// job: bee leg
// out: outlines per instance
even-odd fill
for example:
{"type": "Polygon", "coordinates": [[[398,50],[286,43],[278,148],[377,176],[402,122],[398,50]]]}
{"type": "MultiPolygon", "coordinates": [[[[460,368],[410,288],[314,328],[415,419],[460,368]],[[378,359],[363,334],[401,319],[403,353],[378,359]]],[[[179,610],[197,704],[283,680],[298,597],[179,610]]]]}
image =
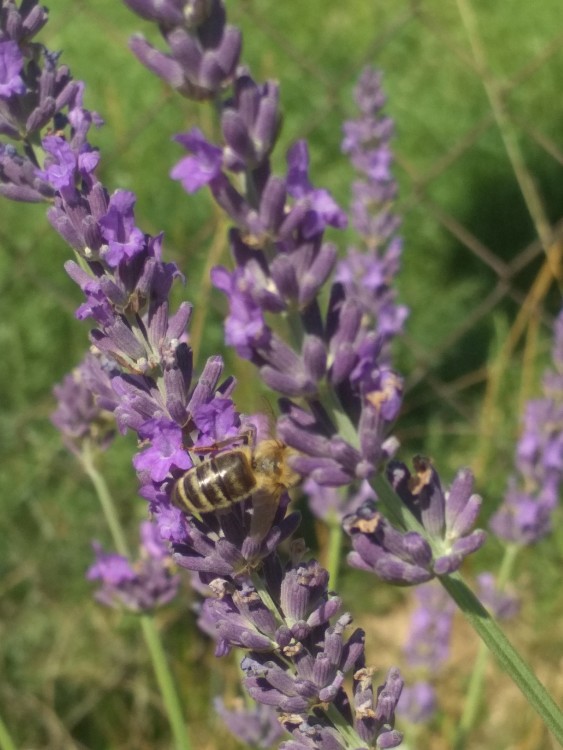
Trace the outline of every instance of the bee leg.
{"type": "Polygon", "coordinates": [[[250,530],[250,536],[259,541],[265,538],[270,529],[279,504],[279,498],[276,499],[272,494],[263,491],[259,491],[252,496],[252,514],[250,530]]]}
{"type": "Polygon", "coordinates": [[[239,442],[245,445],[254,445],[256,440],[256,429],[253,425],[249,424],[247,428],[242,432],[240,434],[229,437],[206,446],[193,445],[186,449],[188,453],[199,454],[214,453],[234,444],[239,442]]]}

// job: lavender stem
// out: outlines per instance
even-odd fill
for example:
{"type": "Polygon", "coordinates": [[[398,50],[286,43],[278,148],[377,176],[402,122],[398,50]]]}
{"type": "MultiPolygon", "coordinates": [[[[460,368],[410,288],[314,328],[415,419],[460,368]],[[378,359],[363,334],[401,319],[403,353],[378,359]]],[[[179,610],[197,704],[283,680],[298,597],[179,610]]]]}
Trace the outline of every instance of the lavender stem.
{"type": "MultiPolygon", "coordinates": [[[[466,745],[466,739],[471,728],[475,726],[485,679],[485,672],[489,659],[489,650],[485,642],[481,641],[469,681],[462,715],[454,737],[453,750],[463,750],[466,745]]],[[[511,577],[517,555],[520,548],[515,544],[507,544],[504,553],[496,580],[498,591],[503,591],[511,577]]]]}
{"type": "Polygon", "coordinates": [[[90,442],[85,440],[78,457],[81,465],[94,487],[112,538],[113,543],[117,552],[125,557],[130,557],[130,553],[115,507],[112,497],[106,482],[103,476],[97,469],[94,462],[94,456],[90,442]]]}
{"type": "Polygon", "coordinates": [[[496,657],[500,665],[508,674],[559,742],[563,743],[563,714],[547,691],[517,651],[512,646],[500,628],[466,584],[458,572],[438,578],[488,648],[496,657]]]}
{"type": "Polygon", "coordinates": [[[166,657],[154,618],[144,613],[141,617],[141,623],[144,639],[150,654],[152,663],[163,700],[174,739],[174,750],[192,750],[179,697],[166,657]]]}
{"type": "MultiPolygon", "coordinates": [[[[140,618],[144,639],[149,652],[152,664],[174,738],[174,746],[176,750],[191,750],[191,745],[187,731],[179,697],[172,674],[168,665],[160,637],[153,617],[144,613],[140,618]]],[[[112,537],[113,543],[117,551],[125,557],[130,557],[124,533],[118,518],[112,496],[103,475],[95,468],[93,452],[88,441],[84,441],[83,447],[79,457],[80,462],[85,472],[93,484],[112,537]]],[[[1,746],[1,750],[12,750],[9,744],[5,747],[1,746]]],[[[0,725],[0,740],[2,739],[0,725]]]]}

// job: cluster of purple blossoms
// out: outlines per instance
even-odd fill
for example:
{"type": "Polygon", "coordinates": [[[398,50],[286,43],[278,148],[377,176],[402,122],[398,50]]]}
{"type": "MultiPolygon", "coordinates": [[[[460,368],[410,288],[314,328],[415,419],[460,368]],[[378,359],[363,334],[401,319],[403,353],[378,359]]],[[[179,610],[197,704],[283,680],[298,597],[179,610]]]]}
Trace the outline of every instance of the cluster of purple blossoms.
{"type": "Polygon", "coordinates": [[[107,606],[125,609],[137,613],[149,612],[172,601],[178,593],[180,578],[172,572],[174,567],[168,547],[162,541],[157,528],[149,520],[140,524],[140,540],[139,559],[133,564],[126,557],[112,553],[105,553],[99,543],[94,542],[93,546],[96,558],[95,562],[88,571],[87,579],[101,581],[101,587],[95,594],[97,601],[107,606]]]}
{"type": "MultiPolygon", "coordinates": [[[[402,244],[396,234],[399,223],[391,209],[397,188],[390,173],[392,122],[381,113],[384,102],[378,73],[364,71],[356,93],[361,119],[346,124],[343,147],[362,176],[354,190],[353,220],[367,248],[365,265],[354,250],[336,273],[336,248],[323,240],[326,227],[343,228],[347,218],[328,193],[310,184],[307,145],[299,141],[288,150],[286,175],[280,178],[271,173],[270,157],[279,133],[278,89],[275,83],[257,84],[243,66],[216,63],[224,77],[218,77],[213,91],[220,115],[222,142],[212,143],[197,129],[177,137],[190,153],[171,171],[189,193],[206,185],[234,224],[229,236],[235,269],[215,268],[212,274],[214,285],[226,294],[230,305],[226,326],[226,342],[258,367],[262,380],[281,395],[277,434],[299,453],[290,459],[293,468],[307,479],[306,487],[317,497],[328,488],[355,485],[373,476],[397,448],[397,441],[387,434],[401,406],[402,381],[389,367],[386,345],[401,328],[407,311],[396,304],[390,283],[397,269],[402,244]],[[325,312],[319,302],[319,291],[333,277],[325,312]],[[280,318],[294,340],[284,339],[270,323],[280,318]]],[[[480,501],[465,492],[469,473],[460,474],[446,506],[443,492],[430,487],[417,489],[414,503],[406,487],[410,477],[395,482],[417,519],[423,517],[433,538],[432,547],[420,535],[396,533],[381,516],[379,539],[384,528],[405,542],[405,558],[387,580],[415,583],[457,570],[464,556],[484,543],[483,532],[470,533],[480,501]]],[[[198,73],[193,61],[220,54],[236,36],[226,23],[222,4],[211,1],[203,14],[201,3],[181,2],[185,19],[172,12],[178,2],[158,4],[145,0],[128,0],[127,4],[145,18],[157,22],[170,51],[163,53],[144,43],[141,55],[137,38],[133,48],[144,64],[166,80],[172,65],[182,67],[184,79],[196,85],[198,73]],[[178,39],[197,53],[186,55],[173,40],[178,39]],[[212,43],[204,30],[216,29],[212,43]]],[[[365,490],[360,487],[348,506],[333,493],[333,503],[320,502],[320,506],[354,509],[365,490]]],[[[391,540],[391,549],[382,554],[397,560],[397,539],[391,540]]],[[[432,481],[439,488],[435,472],[432,481]]]]}
{"type": "Polygon", "coordinates": [[[117,405],[117,398],[111,386],[111,378],[118,373],[112,362],[94,354],[88,353],[83,360],[60,384],[55,386],[53,390],[57,403],[57,408],[50,419],[60,432],[66,447],[75,454],[79,454],[86,443],[102,451],[109,446],[115,434],[115,421],[113,413],[117,405]]]}
{"type": "Polygon", "coordinates": [[[204,601],[199,625],[217,641],[217,654],[221,655],[234,647],[249,649],[241,665],[246,689],[257,702],[276,707],[281,724],[293,735],[293,740],[281,745],[286,750],[295,750],[299,747],[316,748],[347,748],[341,727],[352,727],[362,741],[382,748],[395,747],[401,742],[401,735],[393,729],[395,707],[402,688],[402,681],[396,668],[390,670],[384,683],[374,696],[372,685],[373,672],[365,667],[363,630],[357,629],[348,637],[344,636],[352,621],[349,614],[343,614],[331,625],[330,620],[337,615],[341,605],[340,599],[327,591],[328,573],[314,561],[296,562],[284,571],[273,555],[264,564],[265,583],[275,606],[268,606],[252,583],[237,588],[218,577],[211,585],[218,597],[204,601]],[[351,672],[354,678],[354,711],[343,687],[346,675],[351,672]],[[326,737],[332,738],[330,746],[323,744],[326,737]]]}
{"type": "MultiPolygon", "coordinates": [[[[93,361],[112,363],[89,376],[92,397],[73,415],[61,406],[55,418],[74,441],[88,434],[83,423],[98,417],[100,408],[113,413],[119,431],[134,430],[142,447],[133,460],[158,531],[158,539],[145,539],[143,562],[133,565],[120,556],[99,552],[89,577],[102,580],[101,599],[143,611],[171,599],[176,584],[168,569],[168,550],[179,565],[196,572],[216,595],[202,604],[201,622],[217,641],[217,653],[225,653],[235,646],[250,649],[244,664],[246,688],[260,702],[276,706],[293,738],[285,747],[348,747],[348,734],[383,748],[398,746],[402,737],[393,729],[394,711],[403,681],[394,669],[374,696],[370,670],[365,667],[361,630],[345,637],[352,618],[343,614],[331,625],[341,602],[327,592],[328,574],[314,562],[283,566],[275,550],[297,527],[298,514],[286,515],[288,497],[282,498],[268,530],[259,537],[251,535],[252,504],[247,500],[222,513],[191,517],[170,502],[175,481],[226,438],[234,443],[249,426],[236,410],[231,399],[234,380],[221,381],[223,367],[221,357],[211,357],[194,383],[192,355],[186,331],[191,309],[186,302],[172,315],[167,300],[173,281],[181,275],[175,265],[162,261],[162,237],[146,235],[135,225],[133,193],[119,190],[110,195],[95,174],[100,156],[87,140],[89,128],[101,120],[82,106],[82,88],[45,48],[29,39],[42,24],[35,22],[37,3],[30,0],[19,11],[13,2],[3,6],[1,34],[8,85],[2,90],[3,119],[15,124],[2,132],[21,141],[22,150],[4,148],[3,155],[13,167],[0,173],[6,194],[24,200],[50,196],[49,222],[72,248],[78,261],[67,262],[66,271],[86,295],[76,317],[92,320],[93,361]],[[343,687],[345,673],[354,669],[354,711],[343,687]],[[51,114],[32,120],[24,116],[33,105],[51,114]],[[50,71],[51,88],[43,81],[42,66],[50,71]],[[171,546],[165,553],[161,539],[171,546]]],[[[287,193],[295,200],[288,236],[286,275],[288,282],[309,278],[305,306],[311,321],[321,319],[315,300],[318,266],[333,267],[336,251],[320,242],[326,223],[343,223],[343,216],[326,192],[312,190],[303,167],[307,153],[298,145],[293,153],[293,177],[287,181],[272,179],[261,151],[251,178],[262,213],[240,207],[248,226],[233,231],[233,243],[254,254],[253,239],[280,228],[287,193]]],[[[225,26],[223,5],[213,1],[187,4],[194,14],[182,13],[186,34],[181,35],[172,19],[179,3],[141,3],[153,21],[157,16],[182,65],[194,60],[196,46],[201,52],[196,84],[198,98],[210,82],[222,88],[233,71],[218,83],[209,71],[238,35],[225,26]]],[[[247,75],[237,74],[234,84],[235,97],[223,123],[231,122],[231,167],[238,172],[235,144],[246,105],[248,116],[270,109],[274,121],[278,119],[275,86],[258,87],[247,75]]],[[[348,382],[362,383],[354,395],[363,423],[379,419],[360,410],[360,394],[378,415],[381,392],[375,392],[374,354],[380,344],[364,340],[360,356],[348,356],[348,382]]],[[[349,333],[359,312],[334,289],[327,328],[333,355],[347,344],[339,319],[346,319],[349,333]]],[[[271,332],[266,345],[272,372],[290,373],[297,355],[271,332]]],[[[341,438],[323,438],[336,458],[328,468],[343,478],[342,464],[351,467],[361,455],[341,438]]],[[[319,364],[324,343],[312,333],[303,347],[309,354],[302,360],[319,364]]],[[[225,203],[234,198],[234,189],[223,174],[214,184],[225,203]]],[[[77,380],[61,385],[60,398],[68,396],[77,380]]],[[[363,440],[374,453],[376,437],[363,440]]],[[[185,81],[178,89],[193,91],[185,81]]]]}
{"type": "Polygon", "coordinates": [[[345,257],[337,265],[335,279],[344,286],[348,297],[357,299],[364,310],[364,325],[374,326],[384,343],[383,354],[387,354],[387,344],[402,331],[409,309],[396,303],[396,293],[393,282],[398,273],[403,241],[398,234],[400,220],[393,210],[397,192],[397,186],[391,171],[393,160],[390,142],[394,134],[394,121],[382,113],[386,101],[381,85],[382,73],[367,67],[360,76],[355,93],[355,99],[361,115],[358,119],[345,122],[342,149],[348,156],[361,177],[352,183],[351,221],[363,245],[361,249],[349,246],[345,257]]]}
{"type": "Polygon", "coordinates": [[[512,477],[503,503],[491,519],[490,526],[495,534],[506,541],[522,545],[533,544],[550,532],[552,513],[558,503],[563,482],[563,308],[555,321],[552,354],[554,369],[547,372],[543,380],[544,397],[528,402],[524,415],[522,434],[517,446],[515,464],[519,479],[512,477]]]}
{"type": "Polygon", "coordinates": [[[365,326],[364,307],[348,284],[334,280],[324,314],[318,299],[319,292],[332,275],[337,261],[336,247],[322,238],[327,227],[344,228],[348,219],[326,190],[315,188],[310,181],[307,144],[298,141],[288,151],[285,177],[272,175],[270,159],[280,128],[278,86],[273,82],[258,84],[238,62],[241,35],[226,23],[224,7],[220,2],[152,2],[145,0],[127,0],[127,5],[147,19],[158,24],[169,50],[161,53],[139,37],[133,41],[133,51],[146,66],[185,95],[197,99],[214,97],[220,111],[222,143],[211,143],[197,128],[176,138],[190,153],[171,171],[189,193],[207,185],[217,202],[235,224],[228,235],[235,267],[232,272],[222,267],[213,270],[213,284],[227,295],[230,310],[226,322],[226,341],[243,357],[255,363],[265,384],[284,397],[277,431],[280,437],[301,454],[292,459],[293,469],[324,486],[339,486],[370,477],[397,447],[387,433],[400,408],[402,383],[380,356],[385,339],[374,325],[365,326]],[[271,324],[277,317],[292,334],[294,340],[288,342],[271,324]],[[343,437],[335,410],[349,419],[350,435],[343,437]],[[333,391],[334,399],[327,398],[326,389],[333,391]]]}
{"type": "Polygon", "coordinates": [[[473,476],[469,469],[459,470],[448,492],[443,490],[439,476],[429,460],[419,456],[413,462],[415,473],[411,474],[406,466],[398,462],[390,462],[387,469],[388,478],[394,490],[421,527],[421,533],[413,530],[404,532],[394,527],[378,509],[376,503],[368,502],[344,519],[344,528],[351,538],[354,550],[348,554],[348,563],[354,567],[373,572],[385,581],[405,585],[419,584],[438,576],[446,575],[458,570],[465,557],[481,547],[486,537],[485,532],[478,529],[472,531],[481,505],[481,497],[472,493],[473,476]]]}

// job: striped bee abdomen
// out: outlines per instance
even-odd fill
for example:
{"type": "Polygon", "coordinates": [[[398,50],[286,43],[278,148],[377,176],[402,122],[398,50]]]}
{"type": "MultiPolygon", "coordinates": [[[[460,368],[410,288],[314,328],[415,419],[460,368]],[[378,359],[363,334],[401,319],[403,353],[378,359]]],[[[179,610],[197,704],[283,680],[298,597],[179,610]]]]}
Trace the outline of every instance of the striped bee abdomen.
{"type": "Polygon", "coordinates": [[[249,497],[256,488],[256,479],[249,460],[249,455],[247,451],[237,448],[218,454],[204,461],[191,469],[175,483],[172,501],[183,510],[193,513],[207,513],[226,508],[249,497]]]}

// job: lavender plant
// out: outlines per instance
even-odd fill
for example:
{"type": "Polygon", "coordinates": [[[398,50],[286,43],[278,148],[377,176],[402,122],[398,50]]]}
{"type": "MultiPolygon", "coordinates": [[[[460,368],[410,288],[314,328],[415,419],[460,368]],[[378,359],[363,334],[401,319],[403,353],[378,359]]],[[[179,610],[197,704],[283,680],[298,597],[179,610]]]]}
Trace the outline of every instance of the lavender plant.
{"type": "MultiPolygon", "coordinates": [[[[280,397],[279,437],[295,451],[290,466],[306,480],[348,496],[369,480],[377,496],[377,505],[348,506],[345,527],[355,546],[350,561],[404,586],[438,577],[526,691],[550,728],[562,734],[556,708],[456,574],[465,557],[484,544],[484,532],[473,529],[480,503],[467,470],[460,472],[446,493],[432,464],[419,457],[412,476],[403,464],[389,463],[387,482],[380,471],[398,448],[390,430],[401,403],[402,382],[390,365],[388,342],[400,331],[407,311],[396,304],[391,284],[401,250],[391,206],[395,190],[389,170],[390,121],[376,119],[382,102],[378,76],[366,72],[357,94],[364,119],[355,126],[348,124],[345,149],[366,178],[355,188],[354,220],[369,252],[362,257],[353,248],[338,267],[336,246],[323,240],[326,228],[343,229],[347,217],[328,193],[310,183],[307,145],[300,141],[289,148],[285,176],[274,176],[270,160],[279,132],[280,116],[276,83],[257,83],[240,63],[241,32],[228,24],[221,1],[128,0],[129,7],[158,26],[169,49],[163,53],[136,36],[131,47],[140,60],[181,94],[196,100],[215,100],[223,138],[217,144],[196,129],[176,137],[189,153],[171,172],[190,193],[206,185],[233,225],[229,238],[235,269],[215,268],[211,279],[227,297],[226,342],[257,367],[261,380],[280,397]]],[[[196,378],[187,328],[192,308],[185,302],[172,314],[168,294],[181,271],[162,259],[162,236],[148,236],[134,224],[135,195],[122,189],[110,194],[95,174],[100,156],[88,141],[90,127],[101,119],[82,105],[83,86],[33,38],[46,21],[46,13],[32,0],[17,7],[14,0],[2,0],[0,48],[5,79],[0,90],[0,133],[14,141],[0,149],[0,191],[12,200],[50,201],[49,222],[75,252],[65,269],[86,295],[76,317],[93,321],[91,340],[95,352],[111,362],[102,386],[91,384],[95,402],[82,405],[89,424],[85,429],[61,409],[57,420],[68,429],[68,440],[92,436],[98,407],[113,413],[119,431],[133,430],[141,444],[133,462],[161,539],[168,543],[176,564],[196,573],[215,595],[202,604],[200,625],[216,639],[218,656],[236,647],[248,650],[242,664],[245,688],[257,702],[276,707],[280,722],[292,735],[284,749],[319,748],[396,747],[402,739],[392,726],[403,680],[393,667],[375,695],[364,652],[364,634],[359,628],[346,635],[351,619],[329,588],[329,575],[315,560],[305,560],[295,544],[289,563],[283,563],[278,548],[299,527],[298,513],[287,513],[288,496],[282,498],[266,530],[255,532],[252,501],[239,502],[227,514],[188,516],[172,502],[175,483],[214,447],[236,443],[254,421],[238,412],[232,399],[235,386],[218,355],[209,358],[196,378]],[[353,677],[352,699],[344,688],[347,674],[353,677]]],[[[117,569],[128,570],[127,562],[105,558],[104,579],[109,586],[117,569]]],[[[120,596],[115,586],[133,581],[129,573],[116,577],[109,598],[120,596]]]]}

